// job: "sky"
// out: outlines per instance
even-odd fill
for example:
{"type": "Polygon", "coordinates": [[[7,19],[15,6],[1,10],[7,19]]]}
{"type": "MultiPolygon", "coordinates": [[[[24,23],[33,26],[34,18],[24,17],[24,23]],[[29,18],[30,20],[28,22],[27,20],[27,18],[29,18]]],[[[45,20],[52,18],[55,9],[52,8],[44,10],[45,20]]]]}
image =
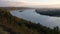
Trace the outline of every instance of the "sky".
{"type": "MultiPolygon", "coordinates": [[[[60,0],[0,0],[0,6],[10,6],[11,5],[12,6],[17,5],[15,6],[20,6],[20,4],[16,2],[22,2],[21,5],[21,6],[25,5],[23,6],[30,6],[28,5],[33,6],[40,5],[38,6],[42,5],[50,5],[54,7],[57,7],[58,4],[60,8],[60,0]],[[8,3],[8,1],[9,1],[9,2],[8,3]],[[12,2],[13,2],[13,3],[12,4],[12,2]],[[54,6],[55,5],[57,6],[54,6]]],[[[48,6],[48,7],[49,7],[50,6],[48,6]]]]}
{"type": "Polygon", "coordinates": [[[37,3],[49,3],[47,4],[52,3],[58,4],[59,3],[60,5],[60,0],[0,0],[1,1],[6,1],[17,2],[28,2],[32,3],[30,2],[37,3]]]}
{"type": "Polygon", "coordinates": [[[12,1],[21,2],[19,1],[28,2],[54,2],[52,1],[57,2],[59,2],[60,0],[0,0],[1,1],[12,1]]]}

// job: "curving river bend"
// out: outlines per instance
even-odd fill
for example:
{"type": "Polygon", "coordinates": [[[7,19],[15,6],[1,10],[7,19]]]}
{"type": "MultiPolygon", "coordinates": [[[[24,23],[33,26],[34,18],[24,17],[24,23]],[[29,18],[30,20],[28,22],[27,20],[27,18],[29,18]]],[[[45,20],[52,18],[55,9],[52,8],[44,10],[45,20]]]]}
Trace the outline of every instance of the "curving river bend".
{"type": "Polygon", "coordinates": [[[60,28],[60,17],[53,17],[41,15],[35,12],[35,9],[28,9],[26,10],[22,11],[24,12],[19,12],[19,10],[14,10],[10,12],[13,16],[17,16],[17,17],[25,19],[29,21],[36,22],[34,23],[39,23],[45,26],[52,28],[55,26],[59,26],[60,28]]]}

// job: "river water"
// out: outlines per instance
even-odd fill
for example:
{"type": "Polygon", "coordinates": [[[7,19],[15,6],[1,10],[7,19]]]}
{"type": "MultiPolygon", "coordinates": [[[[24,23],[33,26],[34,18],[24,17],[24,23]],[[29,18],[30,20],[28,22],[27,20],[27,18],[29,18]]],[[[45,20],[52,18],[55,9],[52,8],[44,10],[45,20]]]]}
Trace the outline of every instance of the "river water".
{"type": "Polygon", "coordinates": [[[15,16],[19,18],[23,18],[24,19],[35,23],[39,23],[45,26],[52,28],[55,26],[59,26],[60,28],[60,17],[53,17],[42,15],[39,14],[35,12],[35,9],[28,9],[26,10],[22,11],[24,12],[19,12],[19,10],[14,10],[10,12],[13,16],[15,16]]]}

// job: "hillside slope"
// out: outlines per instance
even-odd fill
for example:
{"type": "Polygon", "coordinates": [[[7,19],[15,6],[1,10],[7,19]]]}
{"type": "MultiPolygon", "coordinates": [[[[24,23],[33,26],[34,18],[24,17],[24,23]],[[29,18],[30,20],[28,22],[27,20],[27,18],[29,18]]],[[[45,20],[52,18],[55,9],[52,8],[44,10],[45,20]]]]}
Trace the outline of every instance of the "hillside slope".
{"type": "Polygon", "coordinates": [[[0,9],[0,34],[60,34],[59,28],[58,27],[54,27],[54,29],[51,29],[45,26],[42,26],[42,25],[38,23],[39,24],[33,23],[29,21],[23,20],[25,19],[17,18],[16,16],[12,16],[8,10],[0,9]]]}

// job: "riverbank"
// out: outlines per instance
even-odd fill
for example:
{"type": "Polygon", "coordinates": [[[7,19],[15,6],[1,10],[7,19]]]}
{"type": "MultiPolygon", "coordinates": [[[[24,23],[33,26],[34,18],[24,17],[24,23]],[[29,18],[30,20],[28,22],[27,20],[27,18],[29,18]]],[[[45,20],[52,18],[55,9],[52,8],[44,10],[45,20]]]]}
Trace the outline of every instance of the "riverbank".
{"type": "Polygon", "coordinates": [[[19,18],[15,16],[12,16],[10,12],[6,10],[0,10],[0,33],[5,34],[60,34],[60,32],[58,27],[54,27],[54,29],[52,29],[48,27],[44,26],[39,23],[35,24],[37,23],[33,23],[29,21],[19,18]]]}

